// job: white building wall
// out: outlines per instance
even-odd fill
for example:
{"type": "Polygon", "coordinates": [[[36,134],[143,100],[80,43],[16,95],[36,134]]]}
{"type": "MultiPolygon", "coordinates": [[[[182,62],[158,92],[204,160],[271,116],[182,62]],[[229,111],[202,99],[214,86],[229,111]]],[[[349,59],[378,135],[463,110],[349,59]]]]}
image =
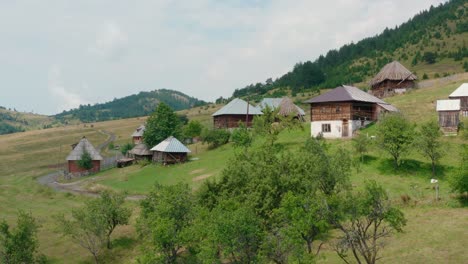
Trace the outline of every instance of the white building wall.
{"type": "MultiPolygon", "coordinates": [[[[323,132],[323,136],[326,138],[342,138],[343,120],[329,120],[327,121],[311,121],[311,136],[315,137],[319,135],[322,131],[322,124],[330,124],[331,130],[330,132],[323,132]]],[[[352,137],[354,131],[358,130],[361,126],[366,126],[373,121],[366,121],[365,120],[363,124],[360,120],[348,120],[348,137],[352,137]]]]}

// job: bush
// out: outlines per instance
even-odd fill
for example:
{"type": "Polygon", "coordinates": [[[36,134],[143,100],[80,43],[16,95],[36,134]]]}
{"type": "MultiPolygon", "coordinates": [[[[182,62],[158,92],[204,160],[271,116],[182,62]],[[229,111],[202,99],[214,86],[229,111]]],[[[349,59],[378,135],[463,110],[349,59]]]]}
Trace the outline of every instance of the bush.
{"type": "Polygon", "coordinates": [[[231,135],[229,131],[228,130],[218,129],[212,129],[210,130],[204,130],[201,136],[201,139],[203,143],[208,143],[210,148],[215,148],[225,144],[229,142],[229,139],[231,135]]]}
{"type": "Polygon", "coordinates": [[[83,153],[81,156],[80,160],[77,161],[79,167],[83,169],[88,170],[92,168],[93,166],[92,162],[92,158],[90,154],[83,148],[83,153]]]}
{"type": "Polygon", "coordinates": [[[424,72],[422,79],[424,80],[428,79],[428,75],[425,73],[424,72]]]}
{"type": "Polygon", "coordinates": [[[134,145],[133,143],[128,143],[124,144],[121,148],[121,150],[120,148],[122,154],[125,155],[132,149],[133,149],[134,145]]]}

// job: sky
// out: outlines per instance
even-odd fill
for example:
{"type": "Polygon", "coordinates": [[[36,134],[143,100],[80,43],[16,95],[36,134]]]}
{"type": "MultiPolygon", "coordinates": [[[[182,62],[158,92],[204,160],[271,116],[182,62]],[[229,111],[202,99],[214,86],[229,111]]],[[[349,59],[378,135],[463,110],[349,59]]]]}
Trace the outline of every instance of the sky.
{"type": "Polygon", "coordinates": [[[119,0],[82,0],[78,1],[66,0],[35,1],[31,0],[0,0],[0,106],[24,111],[50,115],[85,104],[100,103],[140,92],[164,88],[177,90],[204,100],[212,101],[221,96],[230,97],[236,88],[241,88],[251,83],[263,82],[270,77],[274,79],[291,70],[295,63],[315,59],[329,50],[379,33],[387,27],[391,28],[404,22],[421,11],[445,1],[435,0],[342,0],[313,1],[309,0],[282,1],[246,0],[192,0],[188,1],[154,0],[123,1],[119,0]]]}

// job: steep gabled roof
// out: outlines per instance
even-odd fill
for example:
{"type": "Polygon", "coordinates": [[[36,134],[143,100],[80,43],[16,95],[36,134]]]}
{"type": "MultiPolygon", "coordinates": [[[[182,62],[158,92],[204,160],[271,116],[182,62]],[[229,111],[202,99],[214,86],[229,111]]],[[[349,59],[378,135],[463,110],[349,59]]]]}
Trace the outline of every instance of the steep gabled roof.
{"type": "Polygon", "coordinates": [[[293,103],[291,99],[287,97],[282,97],[284,98],[265,98],[259,103],[258,107],[263,110],[263,109],[267,107],[267,106],[273,109],[278,108],[280,108],[280,114],[283,114],[288,115],[292,112],[289,110],[292,110],[294,114],[298,114],[302,116],[306,114],[305,113],[303,109],[293,103]],[[292,108],[288,110],[287,109],[291,103],[293,104],[296,109],[296,110],[292,109],[292,108]],[[283,110],[281,109],[284,108],[283,110]]]}
{"type": "Polygon", "coordinates": [[[142,137],[144,133],[145,129],[145,125],[140,125],[135,131],[132,135],[132,137],[142,137]]]}
{"type": "Polygon", "coordinates": [[[141,143],[136,145],[129,151],[130,154],[137,155],[141,156],[152,155],[149,149],[146,144],[141,143]]]}
{"type": "MultiPolygon", "coordinates": [[[[246,115],[247,113],[247,102],[241,99],[237,98],[235,98],[230,102],[226,105],[213,114],[212,116],[229,115],[246,115]]],[[[256,107],[249,104],[249,110],[248,108],[249,115],[260,115],[264,114],[261,111],[261,110],[256,107]]]]}
{"type": "Polygon", "coordinates": [[[410,80],[416,80],[417,78],[416,76],[401,64],[397,61],[393,61],[393,62],[386,64],[376,76],[370,81],[370,85],[373,86],[377,84],[386,80],[393,80],[397,81],[410,80]]]}
{"type": "Polygon", "coordinates": [[[464,83],[457,88],[454,92],[449,95],[449,99],[451,97],[463,97],[468,96],[468,83],[464,83]]]}
{"type": "Polygon", "coordinates": [[[460,109],[460,99],[452,99],[448,100],[437,100],[436,111],[459,111],[460,109]]]}
{"type": "Polygon", "coordinates": [[[178,140],[175,137],[171,136],[170,137],[166,139],[151,149],[151,151],[169,152],[174,153],[190,153],[191,151],[184,145],[178,140]]]}
{"type": "Polygon", "coordinates": [[[84,137],[83,137],[66,158],[68,161],[81,160],[81,157],[85,150],[89,153],[93,161],[94,160],[103,160],[103,158],[99,153],[88,140],[84,137]]]}
{"type": "Polygon", "coordinates": [[[314,103],[335,102],[356,101],[383,104],[389,104],[382,100],[353,86],[342,85],[326,93],[305,101],[305,103],[314,103]]]}

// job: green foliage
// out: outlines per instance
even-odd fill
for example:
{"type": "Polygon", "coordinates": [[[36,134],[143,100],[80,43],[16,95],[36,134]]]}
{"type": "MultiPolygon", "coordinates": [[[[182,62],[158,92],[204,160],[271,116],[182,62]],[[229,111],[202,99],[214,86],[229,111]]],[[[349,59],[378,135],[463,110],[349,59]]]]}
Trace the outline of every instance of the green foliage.
{"type": "Polygon", "coordinates": [[[147,145],[151,147],[158,144],[170,136],[173,136],[177,138],[181,137],[181,124],[179,118],[169,106],[163,103],[160,103],[155,110],[148,119],[146,123],[146,128],[144,134],[144,140],[147,145]]]}
{"type": "Polygon", "coordinates": [[[360,133],[352,139],[353,143],[353,148],[355,152],[355,153],[359,154],[360,160],[362,162],[364,162],[364,156],[369,150],[371,143],[371,142],[367,135],[362,134],[364,133],[360,133]]]}
{"type": "Polygon", "coordinates": [[[13,126],[7,123],[0,120],[0,135],[7,134],[9,134],[19,132],[23,132],[25,131],[24,128],[23,128],[19,126],[13,126]]]}
{"type": "Polygon", "coordinates": [[[181,110],[206,104],[205,102],[189,96],[178,91],[163,89],[147,92],[142,92],[105,103],[92,105],[80,105],[79,108],[66,111],[56,115],[55,117],[60,120],[65,120],[68,118],[76,118],[83,122],[92,122],[119,119],[149,115],[156,106],[161,102],[169,105],[172,109],[181,110]]]}
{"type": "Polygon", "coordinates": [[[462,150],[460,160],[460,165],[458,169],[449,179],[449,181],[452,191],[456,192],[462,195],[461,198],[464,203],[468,203],[467,199],[468,195],[468,145],[464,144],[462,147],[462,150]],[[464,197],[462,196],[465,195],[464,197]]]}
{"type": "Polygon", "coordinates": [[[291,116],[286,116],[284,117],[278,114],[279,109],[273,109],[267,106],[262,111],[263,115],[258,116],[254,117],[253,124],[253,132],[255,136],[265,137],[267,141],[271,146],[275,143],[277,139],[279,134],[286,129],[300,128],[303,129],[302,125],[298,120],[291,116]]]}
{"type": "Polygon", "coordinates": [[[249,147],[252,143],[252,136],[250,132],[243,122],[239,122],[238,128],[234,129],[231,136],[231,140],[236,147],[249,147]]]}
{"type": "Polygon", "coordinates": [[[432,170],[432,176],[435,177],[436,171],[436,164],[442,155],[442,143],[440,140],[442,134],[436,121],[430,121],[421,125],[419,133],[415,136],[415,145],[419,152],[423,155],[431,160],[432,170]]]}
{"type": "Polygon", "coordinates": [[[113,142],[110,142],[108,146],[108,150],[114,150],[115,148],[115,146],[113,142]]]}
{"type": "Polygon", "coordinates": [[[148,196],[141,203],[141,212],[137,222],[137,231],[144,243],[144,254],[139,261],[146,263],[176,263],[179,251],[183,247],[188,245],[191,237],[189,228],[194,216],[193,211],[193,200],[191,189],[186,184],[178,184],[170,186],[162,186],[157,184],[148,196]]]}
{"type": "Polygon", "coordinates": [[[127,155],[128,151],[129,151],[134,148],[135,145],[134,144],[129,142],[130,143],[125,143],[125,144],[121,146],[120,150],[123,155],[127,155]]]}
{"type": "Polygon", "coordinates": [[[203,143],[207,143],[211,149],[216,148],[223,145],[228,143],[230,138],[231,134],[228,130],[220,129],[206,129],[202,132],[201,137],[201,139],[203,143]]]}
{"type": "Polygon", "coordinates": [[[92,168],[93,167],[92,158],[89,152],[83,147],[83,152],[80,158],[81,159],[77,161],[78,166],[83,169],[88,170],[92,168]]]}
{"type": "Polygon", "coordinates": [[[433,52],[425,52],[423,55],[422,59],[428,64],[434,64],[436,62],[437,54],[433,52]]]}
{"type": "Polygon", "coordinates": [[[414,127],[403,115],[396,113],[398,114],[387,114],[381,119],[377,125],[377,140],[380,147],[391,155],[393,159],[395,169],[399,167],[400,163],[401,156],[407,152],[413,141],[414,133],[414,127]]]}
{"type": "Polygon", "coordinates": [[[341,198],[341,202],[339,206],[334,208],[332,220],[333,224],[341,231],[342,235],[339,241],[335,246],[335,250],[342,259],[349,264],[349,258],[348,251],[352,251],[352,255],[358,263],[376,263],[378,254],[383,245],[382,239],[391,236],[393,231],[401,232],[406,224],[406,220],[402,212],[398,209],[392,206],[387,194],[383,188],[374,181],[366,182],[365,191],[353,194],[349,194],[345,197],[341,198]]]}
{"type": "Polygon", "coordinates": [[[427,80],[429,78],[427,74],[425,73],[424,73],[422,78],[423,80],[427,80]]]}
{"type": "Polygon", "coordinates": [[[0,224],[0,262],[5,264],[28,263],[46,263],[47,261],[46,256],[38,254],[37,250],[38,248],[37,231],[39,226],[31,214],[20,211],[18,215],[16,228],[11,229],[4,219],[0,224]]]}
{"type": "Polygon", "coordinates": [[[203,128],[203,126],[199,121],[195,120],[190,120],[187,125],[183,128],[183,134],[185,138],[189,138],[192,139],[192,138],[200,136],[202,132],[203,128]]]}

